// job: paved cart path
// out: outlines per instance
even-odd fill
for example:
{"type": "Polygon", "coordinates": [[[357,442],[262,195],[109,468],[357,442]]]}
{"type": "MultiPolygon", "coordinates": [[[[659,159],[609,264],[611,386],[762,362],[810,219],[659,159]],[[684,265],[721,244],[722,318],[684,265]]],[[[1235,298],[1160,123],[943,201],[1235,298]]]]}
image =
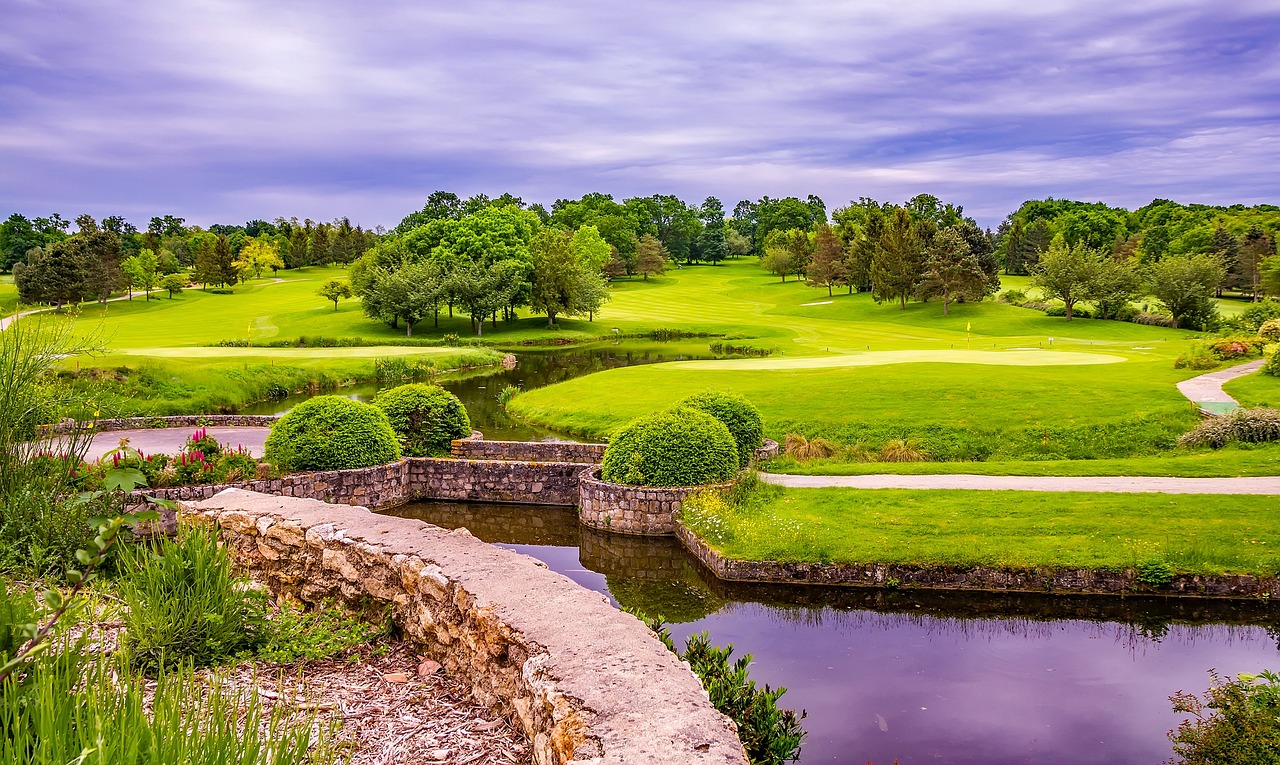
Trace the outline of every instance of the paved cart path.
{"type": "Polygon", "coordinates": [[[1254,361],[1201,375],[1178,383],[1177,388],[1185,397],[1206,411],[1215,414],[1223,414],[1231,412],[1239,406],[1238,402],[1224,391],[1222,387],[1224,383],[1255,372],[1261,368],[1265,360],[1259,359],[1254,361]]]}
{"type": "MultiPolygon", "coordinates": [[[[118,446],[122,438],[128,438],[130,447],[141,451],[147,455],[159,453],[174,455],[181,450],[187,439],[197,427],[142,429],[103,432],[95,435],[84,458],[91,463],[118,446]]],[[[265,440],[270,431],[267,427],[211,427],[206,428],[207,432],[217,440],[219,444],[232,449],[242,445],[255,457],[263,457],[265,440]]]]}

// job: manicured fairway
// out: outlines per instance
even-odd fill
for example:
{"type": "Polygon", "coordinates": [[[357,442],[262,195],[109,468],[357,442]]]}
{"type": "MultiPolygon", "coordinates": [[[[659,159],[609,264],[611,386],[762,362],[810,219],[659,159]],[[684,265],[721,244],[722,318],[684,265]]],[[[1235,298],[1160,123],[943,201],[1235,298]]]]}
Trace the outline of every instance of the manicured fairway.
{"type": "Polygon", "coordinates": [[[1064,366],[1120,363],[1126,361],[1125,357],[1096,353],[1027,350],[987,351],[918,350],[914,351],[886,351],[808,358],[777,358],[674,362],[673,367],[681,370],[778,371],[888,365],[912,363],[944,363],[995,366],[1064,366]]]}
{"type": "Polygon", "coordinates": [[[6,315],[15,311],[18,303],[18,294],[11,275],[0,275],[0,316],[6,315]]]}
{"type": "Polygon", "coordinates": [[[1207,574],[1238,573],[1273,574],[1280,570],[1280,526],[1272,522],[1280,497],[1233,496],[824,489],[792,489],[765,493],[751,508],[684,512],[687,524],[728,557],[750,560],[936,565],[1121,569],[1149,562],[1165,562],[1179,572],[1207,574]]]}

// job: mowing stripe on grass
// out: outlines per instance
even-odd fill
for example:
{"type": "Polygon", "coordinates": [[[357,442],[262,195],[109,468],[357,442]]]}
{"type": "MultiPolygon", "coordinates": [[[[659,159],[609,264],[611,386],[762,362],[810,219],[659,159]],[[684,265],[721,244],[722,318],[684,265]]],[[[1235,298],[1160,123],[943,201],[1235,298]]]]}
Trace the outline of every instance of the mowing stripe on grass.
{"type": "Polygon", "coordinates": [[[823,357],[797,358],[778,358],[676,362],[665,366],[671,370],[689,369],[737,371],[744,370],[783,370],[851,367],[925,362],[1013,366],[1063,366],[1108,364],[1126,362],[1126,358],[1114,355],[1079,352],[1045,351],[1023,349],[1006,351],[923,350],[881,351],[823,357]]]}

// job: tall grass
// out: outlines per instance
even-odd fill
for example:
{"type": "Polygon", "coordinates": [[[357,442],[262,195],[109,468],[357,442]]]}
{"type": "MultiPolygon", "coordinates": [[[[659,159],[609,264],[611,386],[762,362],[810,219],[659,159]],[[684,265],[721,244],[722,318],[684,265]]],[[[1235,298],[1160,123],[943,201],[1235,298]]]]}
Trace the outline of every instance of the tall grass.
{"type": "Polygon", "coordinates": [[[144,546],[121,549],[123,576],[121,591],[128,608],[124,646],[134,666],[151,672],[186,661],[198,666],[209,666],[256,647],[263,641],[265,626],[263,597],[244,587],[232,572],[228,551],[218,545],[213,530],[186,526],[177,539],[164,538],[153,551],[144,546]]]}

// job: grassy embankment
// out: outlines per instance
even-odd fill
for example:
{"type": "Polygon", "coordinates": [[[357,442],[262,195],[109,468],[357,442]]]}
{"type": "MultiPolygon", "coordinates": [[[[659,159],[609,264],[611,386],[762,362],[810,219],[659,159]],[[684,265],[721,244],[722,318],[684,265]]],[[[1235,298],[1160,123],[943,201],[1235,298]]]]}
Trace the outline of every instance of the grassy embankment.
{"type": "MultiPolygon", "coordinates": [[[[333,305],[313,293],[324,280],[342,275],[342,270],[316,268],[282,273],[281,281],[264,279],[237,286],[233,295],[217,295],[195,288],[171,298],[158,292],[150,302],[136,294],[133,300],[83,306],[76,322],[83,333],[98,337],[104,353],[64,362],[68,377],[77,369],[74,381],[97,409],[124,414],[156,414],[231,411],[248,403],[291,392],[327,390],[377,379],[376,359],[401,358],[406,364],[443,370],[496,364],[502,355],[484,348],[411,347],[313,348],[216,348],[208,345],[224,340],[247,340],[251,343],[306,334],[354,334],[334,331],[333,305]]],[[[347,300],[337,313],[342,328],[363,326],[380,338],[385,325],[362,318],[358,303],[347,300]]]]}
{"type": "Polygon", "coordinates": [[[6,275],[0,274],[0,317],[8,315],[16,310],[18,303],[18,294],[11,275],[6,275]]]}
{"type": "Polygon", "coordinates": [[[1280,572],[1280,529],[1270,518],[1278,498],[1261,496],[1187,495],[915,490],[793,489],[771,487],[757,493],[752,502],[711,513],[685,511],[685,520],[695,532],[721,553],[734,559],[836,563],[875,563],[931,566],[1062,567],[1118,570],[1150,563],[1165,563],[1178,573],[1215,574],[1234,573],[1273,574],[1280,572]]]}

